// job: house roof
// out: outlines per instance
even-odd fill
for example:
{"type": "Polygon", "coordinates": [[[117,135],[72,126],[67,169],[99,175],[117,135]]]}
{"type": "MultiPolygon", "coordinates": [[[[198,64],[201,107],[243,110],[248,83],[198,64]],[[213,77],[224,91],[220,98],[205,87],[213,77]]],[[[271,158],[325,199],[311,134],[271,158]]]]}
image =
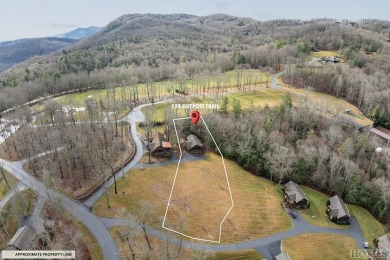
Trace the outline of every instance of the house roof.
{"type": "Polygon", "coordinates": [[[283,253],[278,254],[280,255],[275,256],[276,260],[291,260],[291,259],[287,253],[281,252],[283,253]]]}
{"type": "Polygon", "coordinates": [[[389,253],[390,251],[390,236],[388,235],[384,235],[378,238],[378,243],[379,249],[384,249],[388,251],[389,253]]]}
{"type": "Polygon", "coordinates": [[[151,152],[155,151],[157,148],[161,147],[166,148],[170,148],[172,147],[170,142],[166,141],[167,139],[164,134],[160,133],[156,133],[150,145],[151,149],[151,152]]]}
{"type": "Polygon", "coordinates": [[[387,140],[390,140],[390,135],[384,132],[379,130],[380,129],[375,128],[371,128],[370,131],[371,132],[387,140]]]}
{"type": "Polygon", "coordinates": [[[350,217],[349,211],[346,205],[343,201],[339,196],[336,195],[330,198],[329,199],[330,203],[329,208],[331,209],[332,217],[335,217],[340,218],[346,216],[350,217]]]}
{"type": "Polygon", "coordinates": [[[304,192],[295,182],[291,181],[289,181],[289,182],[285,184],[285,192],[292,201],[297,202],[298,202],[304,199],[308,200],[308,199],[304,192]]]}
{"type": "Polygon", "coordinates": [[[15,234],[8,243],[7,245],[9,246],[13,246],[21,250],[27,250],[31,248],[31,244],[37,234],[37,232],[33,229],[27,226],[23,226],[19,228],[15,234]]]}
{"type": "Polygon", "coordinates": [[[162,147],[167,148],[171,148],[172,147],[170,142],[162,141],[162,147]]]}
{"type": "Polygon", "coordinates": [[[196,135],[192,134],[191,134],[187,136],[187,145],[191,148],[195,147],[196,146],[201,146],[203,145],[201,141],[196,135]]]}

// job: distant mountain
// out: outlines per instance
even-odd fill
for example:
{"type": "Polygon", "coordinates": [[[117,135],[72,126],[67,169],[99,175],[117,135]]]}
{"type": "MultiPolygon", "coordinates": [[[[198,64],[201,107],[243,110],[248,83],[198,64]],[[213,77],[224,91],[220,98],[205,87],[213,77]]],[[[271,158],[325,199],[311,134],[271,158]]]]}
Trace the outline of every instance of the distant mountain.
{"type": "Polygon", "coordinates": [[[78,40],[70,39],[59,38],[49,37],[44,38],[22,39],[19,40],[3,42],[0,42],[0,72],[5,70],[11,67],[16,64],[24,61],[32,57],[47,54],[58,50],[66,47],[76,42],[78,40]]]}
{"type": "Polygon", "coordinates": [[[84,28],[78,28],[72,31],[62,34],[53,36],[53,37],[60,38],[65,38],[79,40],[90,36],[93,35],[101,30],[103,28],[99,27],[91,26],[92,27],[84,28]]]}

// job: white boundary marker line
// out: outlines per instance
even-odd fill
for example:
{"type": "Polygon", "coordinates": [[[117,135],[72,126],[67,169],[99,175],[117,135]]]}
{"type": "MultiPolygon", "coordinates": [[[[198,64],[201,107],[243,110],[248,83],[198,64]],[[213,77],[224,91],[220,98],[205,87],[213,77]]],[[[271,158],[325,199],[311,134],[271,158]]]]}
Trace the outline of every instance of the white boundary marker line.
{"type": "Polygon", "coordinates": [[[223,223],[234,206],[234,203],[231,190],[230,185],[228,178],[223,156],[216,142],[209,129],[202,116],[199,116],[202,120],[216,147],[221,156],[225,173],[225,175],[227,182],[230,195],[230,199],[232,204],[230,208],[221,222],[219,226],[219,237],[218,241],[214,240],[210,240],[198,238],[190,236],[178,231],[165,227],[164,227],[168,210],[173,192],[179,167],[181,160],[183,153],[182,155],[182,150],[181,148],[176,126],[175,121],[180,120],[187,119],[191,119],[191,117],[178,118],[174,119],[173,120],[174,127],[176,135],[179,145],[180,156],[175,175],[169,198],[162,225],[162,228],[179,234],[192,239],[197,240],[216,243],[220,243],[221,241],[222,225],[223,223]]]}

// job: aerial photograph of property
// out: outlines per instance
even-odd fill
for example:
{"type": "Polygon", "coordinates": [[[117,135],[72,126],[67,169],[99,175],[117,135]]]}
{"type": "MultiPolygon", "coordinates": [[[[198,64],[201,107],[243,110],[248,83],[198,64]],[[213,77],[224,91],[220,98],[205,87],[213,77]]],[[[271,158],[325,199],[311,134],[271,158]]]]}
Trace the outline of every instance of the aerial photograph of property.
{"type": "Polygon", "coordinates": [[[194,1],[172,0],[112,0],[24,1],[0,1],[0,259],[155,260],[390,260],[390,1],[337,0],[315,1],[204,0],[194,1]]]}

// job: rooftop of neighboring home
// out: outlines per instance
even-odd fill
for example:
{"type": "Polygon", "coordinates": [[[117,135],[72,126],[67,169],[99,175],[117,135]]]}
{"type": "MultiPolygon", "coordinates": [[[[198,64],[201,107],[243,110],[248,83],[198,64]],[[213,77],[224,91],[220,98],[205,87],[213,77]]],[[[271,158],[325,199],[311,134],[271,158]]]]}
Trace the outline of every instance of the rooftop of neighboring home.
{"type": "Polygon", "coordinates": [[[378,238],[378,244],[381,250],[382,249],[386,249],[389,253],[390,251],[390,235],[384,235],[378,238]]]}
{"type": "Polygon", "coordinates": [[[33,229],[27,226],[23,226],[19,228],[15,234],[8,243],[8,248],[12,249],[13,247],[20,250],[27,250],[31,248],[31,244],[38,233],[33,229]]]}
{"type": "Polygon", "coordinates": [[[339,196],[336,195],[330,198],[329,199],[330,203],[329,207],[331,210],[332,217],[335,217],[340,218],[346,216],[350,217],[350,214],[348,209],[346,205],[343,201],[339,196]]]}
{"type": "Polygon", "coordinates": [[[203,145],[201,141],[196,135],[192,134],[191,134],[187,136],[187,146],[188,144],[189,148],[192,148],[196,146],[201,146],[203,145]]]}
{"type": "Polygon", "coordinates": [[[303,190],[299,187],[299,185],[292,181],[289,181],[289,182],[285,184],[285,192],[288,196],[290,200],[297,202],[298,202],[304,199],[308,200],[307,196],[306,195],[303,190]]]}

